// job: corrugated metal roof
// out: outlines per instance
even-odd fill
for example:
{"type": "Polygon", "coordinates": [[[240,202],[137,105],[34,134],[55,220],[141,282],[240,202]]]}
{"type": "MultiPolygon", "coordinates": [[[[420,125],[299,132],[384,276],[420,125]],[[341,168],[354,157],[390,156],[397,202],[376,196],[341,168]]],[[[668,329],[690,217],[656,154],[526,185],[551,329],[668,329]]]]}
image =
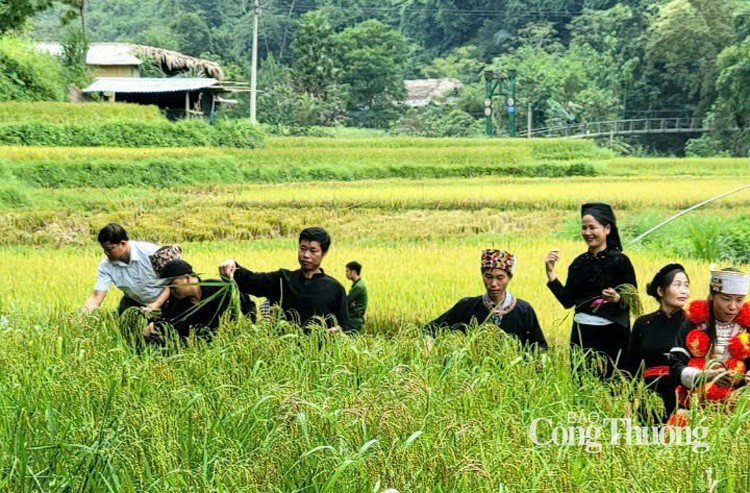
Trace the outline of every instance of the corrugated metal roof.
{"type": "MultiPolygon", "coordinates": [[[[136,45],[125,43],[91,43],[87,52],[86,63],[93,66],[137,66],[142,64],[141,60],[135,56],[136,45]]],[[[63,54],[62,45],[59,43],[34,43],[37,48],[54,56],[59,56],[63,54]]]]}
{"type": "Polygon", "coordinates": [[[142,78],[120,77],[99,77],[91,85],[83,91],[87,93],[101,92],[120,93],[158,93],[192,91],[209,87],[216,84],[218,80],[211,78],[142,78]]]}

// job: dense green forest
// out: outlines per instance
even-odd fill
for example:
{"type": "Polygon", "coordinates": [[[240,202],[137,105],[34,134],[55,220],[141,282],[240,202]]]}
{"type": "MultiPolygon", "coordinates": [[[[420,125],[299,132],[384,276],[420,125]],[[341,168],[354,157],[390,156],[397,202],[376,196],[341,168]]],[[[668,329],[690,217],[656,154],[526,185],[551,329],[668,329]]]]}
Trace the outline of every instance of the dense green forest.
{"type": "MultiPolygon", "coordinates": [[[[750,138],[746,130],[750,108],[750,1],[744,0],[266,0],[261,2],[259,50],[260,119],[269,124],[296,126],[340,124],[384,128],[417,135],[460,135],[481,132],[484,94],[483,72],[489,69],[501,73],[517,70],[517,120],[525,126],[528,107],[532,109],[532,127],[633,118],[672,116],[708,119],[715,131],[691,142],[687,149],[695,155],[723,152],[746,155],[750,138]],[[448,104],[408,110],[394,103],[404,99],[403,78],[450,77],[460,80],[465,87],[448,104]]],[[[125,41],[157,46],[222,62],[231,80],[248,80],[252,39],[253,0],[67,0],[49,5],[49,0],[1,0],[26,5],[31,19],[26,28],[36,39],[64,40],[72,26],[84,26],[88,41],[125,41]]],[[[642,139],[636,142],[615,141],[610,144],[635,153],[657,143],[642,139]]],[[[663,152],[682,148],[685,137],[658,137],[663,152]]],[[[505,112],[495,113],[499,130],[504,128],[505,112]]],[[[0,8],[0,25],[10,26],[7,16],[0,8]]]]}

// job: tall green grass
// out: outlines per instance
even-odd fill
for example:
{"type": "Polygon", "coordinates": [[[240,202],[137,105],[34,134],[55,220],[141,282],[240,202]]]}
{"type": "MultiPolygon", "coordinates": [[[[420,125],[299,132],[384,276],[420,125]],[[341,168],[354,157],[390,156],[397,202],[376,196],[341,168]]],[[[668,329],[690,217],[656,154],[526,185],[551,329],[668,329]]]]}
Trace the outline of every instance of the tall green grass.
{"type": "Polygon", "coordinates": [[[57,314],[35,329],[33,317],[12,314],[0,337],[3,347],[0,381],[0,459],[0,489],[7,491],[118,491],[125,492],[160,491],[347,492],[378,491],[494,492],[501,491],[555,492],[580,491],[705,491],[707,469],[722,485],[718,491],[743,491],[750,486],[750,440],[747,413],[706,415],[708,452],[699,454],[686,447],[608,445],[606,436],[600,453],[587,453],[584,446],[535,446],[528,436],[532,420],[543,417],[567,426],[571,414],[620,418],[632,400],[655,407],[655,398],[624,382],[611,392],[591,376],[579,387],[571,382],[566,348],[553,348],[547,357],[525,353],[499,331],[475,330],[468,336],[447,334],[432,342],[413,327],[403,327],[393,338],[304,336],[290,327],[281,338],[269,328],[227,325],[209,347],[195,340],[182,350],[137,352],[126,345],[110,315],[83,319],[57,314]]]}
{"type": "MultiPolygon", "coordinates": [[[[735,185],[736,177],[663,178],[657,168],[638,177],[466,178],[414,179],[408,173],[459,173],[463,170],[560,169],[593,162],[596,172],[611,171],[605,159],[566,157],[566,146],[537,149],[515,145],[482,146],[446,141],[412,141],[412,146],[325,147],[320,140],[251,151],[204,149],[4,149],[0,170],[0,278],[5,281],[0,303],[0,492],[97,492],[242,491],[253,492],[434,492],[707,491],[727,493],[750,490],[750,393],[746,391],[732,414],[713,411],[695,414],[693,423],[707,426],[708,451],[699,455],[687,447],[609,445],[606,433],[600,453],[586,452],[586,446],[537,446],[530,441],[529,426],[539,417],[566,426],[572,417],[594,419],[637,416],[632,407],[658,408],[657,399],[636,383],[621,380],[608,387],[586,374],[578,386],[571,381],[567,346],[569,319],[546,287],[542,260],[549,248],[558,248],[565,263],[585,249],[576,234],[578,205],[587,200],[608,200],[615,206],[625,237],[637,234],[675,209],[735,185]],[[334,242],[325,262],[326,272],[342,280],[344,265],[353,258],[363,262],[371,299],[364,333],[356,337],[304,336],[292,326],[225,324],[211,345],[193,339],[183,348],[138,350],[127,344],[111,311],[118,293],[110,293],[102,310],[86,318],[75,313],[91,289],[100,252],[94,238],[99,228],[111,220],[124,224],[133,238],[182,244],[186,257],[200,273],[215,275],[217,262],[230,256],[258,271],[294,266],[296,236],[302,227],[320,223],[332,233],[334,242]],[[546,355],[526,352],[500,331],[488,328],[427,339],[419,328],[462,297],[483,292],[477,268],[479,250],[491,246],[510,249],[520,259],[511,290],[534,306],[552,348],[546,355]],[[336,180],[270,184],[288,178],[336,180]],[[381,171],[391,179],[354,181],[381,171]]],[[[706,262],[659,249],[628,249],[641,286],[667,261],[680,260],[690,273],[695,298],[707,291],[706,262]]],[[[750,206],[749,198],[737,195],[705,211],[737,226],[750,206]]],[[[732,244],[742,246],[745,228],[737,227],[732,244]]],[[[710,159],[699,163],[721,175],[710,159]]]]}

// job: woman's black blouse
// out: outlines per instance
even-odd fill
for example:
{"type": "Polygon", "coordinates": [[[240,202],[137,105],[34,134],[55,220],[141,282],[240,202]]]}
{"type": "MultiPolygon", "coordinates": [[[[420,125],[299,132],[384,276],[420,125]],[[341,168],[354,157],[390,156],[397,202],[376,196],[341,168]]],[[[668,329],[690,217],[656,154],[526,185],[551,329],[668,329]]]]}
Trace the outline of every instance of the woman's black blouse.
{"type": "Polygon", "coordinates": [[[639,371],[648,368],[660,366],[669,366],[669,353],[685,320],[685,312],[681,309],[669,316],[661,310],[640,317],[634,322],[628,345],[626,369],[635,376],[639,371]]]}
{"type": "Polygon", "coordinates": [[[591,303],[594,299],[601,297],[603,289],[614,288],[622,284],[631,284],[637,287],[637,283],[634,269],[628,257],[620,251],[612,249],[607,249],[595,255],[588,252],[578,256],[569,267],[565,286],[557,279],[547,284],[551,291],[565,308],[575,307],[575,312],[589,313],[601,317],[624,327],[629,327],[629,309],[624,303],[604,303],[594,312],[591,303]]]}

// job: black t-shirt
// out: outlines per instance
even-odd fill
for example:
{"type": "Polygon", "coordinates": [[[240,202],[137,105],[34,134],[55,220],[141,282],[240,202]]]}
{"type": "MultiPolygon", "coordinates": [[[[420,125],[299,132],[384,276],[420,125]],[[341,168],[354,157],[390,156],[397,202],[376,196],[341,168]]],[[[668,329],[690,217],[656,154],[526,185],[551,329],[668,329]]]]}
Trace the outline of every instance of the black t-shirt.
{"type": "Polygon", "coordinates": [[[324,317],[329,328],[335,325],[329,316],[334,316],[339,326],[346,332],[352,331],[348,309],[345,289],[337,280],[322,271],[309,279],[305,278],[301,269],[291,271],[284,269],[266,273],[255,273],[239,266],[234,277],[241,292],[247,293],[254,296],[268,298],[272,304],[277,304],[281,306],[287,319],[297,323],[303,327],[310,323],[314,317],[324,317]]]}

